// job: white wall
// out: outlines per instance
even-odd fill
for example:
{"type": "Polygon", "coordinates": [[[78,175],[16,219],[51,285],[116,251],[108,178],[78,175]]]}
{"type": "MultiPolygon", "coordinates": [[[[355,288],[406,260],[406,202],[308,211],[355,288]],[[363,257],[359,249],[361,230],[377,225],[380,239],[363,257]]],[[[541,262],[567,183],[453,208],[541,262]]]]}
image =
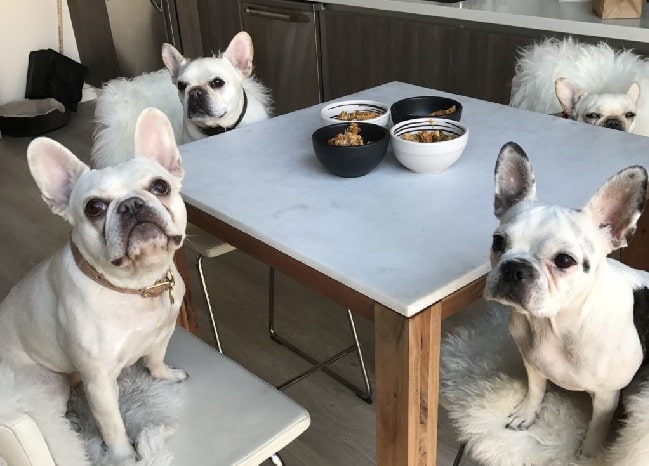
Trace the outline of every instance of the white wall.
{"type": "MultiPolygon", "coordinates": [[[[51,48],[58,51],[57,7],[56,0],[0,0],[0,104],[19,99],[24,98],[29,51],[47,48],[51,48]]],[[[79,62],[79,56],[70,18],[66,0],[62,0],[63,22],[63,54],[79,62]]]]}

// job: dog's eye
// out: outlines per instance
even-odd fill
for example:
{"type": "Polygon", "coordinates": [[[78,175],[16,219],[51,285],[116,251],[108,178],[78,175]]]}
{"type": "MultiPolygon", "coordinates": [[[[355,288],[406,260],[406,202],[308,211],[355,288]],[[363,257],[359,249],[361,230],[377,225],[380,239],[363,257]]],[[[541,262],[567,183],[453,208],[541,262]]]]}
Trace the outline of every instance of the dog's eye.
{"type": "Polygon", "coordinates": [[[150,191],[153,194],[159,196],[168,194],[170,190],[170,186],[168,182],[162,179],[157,178],[151,182],[150,191]]]}
{"type": "Polygon", "coordinates": [[[593,112],[585,114],[585,117],[589,119],[599,119],[601,115],[597,113],[593,112]]]}
{"type": "Polygon", "coordinates": [[[101,216],[105,213],[108,205],[106,201],[97,198],[93,198],[88,201],[85,206],[85,213],[88,217],[93,218],[101,216]]]}
{"type": "Polygon", "coordinates": [[[177,88],[180,92],[184,92],[187,86],[187,83],[182,81],[178,81],[176,84],[177,88]]]}
{"type": "Polygon", "coordinates": [[[211,88],[216,89],[222,87],[225,83],[221,78],[215,78],[209,83],[211,88]]]}
{"type": "Polygon", "coordinates": [[[633,112],[627,112],[625,115],[625,117],[631,119],[631,118],[635,118],[636,114],[633,112]]]}
{"type": "Polygon", "coordinates": [[[559,253],[554,259],[554,263],[558,268],[563,269],[567,269],[571,267],[576,264],[576,260],[567,254],[563,253],[559,253]]]}
{"type": "Polygon", "coordinates": [[[507,244],[506,240],[504,236],[499,234],[494,234],[492,238],[492,251],[495,253],[502,253],[505,249],[507,244]]]}

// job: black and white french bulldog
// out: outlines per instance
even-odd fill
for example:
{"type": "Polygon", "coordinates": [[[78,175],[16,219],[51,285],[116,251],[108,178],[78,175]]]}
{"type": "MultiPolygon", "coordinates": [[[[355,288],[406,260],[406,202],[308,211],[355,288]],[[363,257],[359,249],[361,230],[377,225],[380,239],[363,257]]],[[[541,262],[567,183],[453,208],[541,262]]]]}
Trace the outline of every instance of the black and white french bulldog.
{"type": "Polygon", "coordinates": [[[165,68],[155,72],[143,74],[132,79],[116,79],[106,83],[96,99],[95,118],[98,124],[92,151],[93,166],[100,168],[114,165],[132,157],[134,124],[144,107],[155,107],[164,112],[171,121],[177,144],[182,144],[224,132],[269,118],[271,104],[270,91],[252,75],[254,50],[252,40],[248,33],[241,31],[235,35],[224,52],[218,56],[204,57],[193,59],[186,58],[170,44],[163,44],[161,54],[165,68]]]}
{"type": "Polygon", "coordinates": [[[609,179],[580,210],[536,202],[535,176],[527,156],[517,144],[509,142],[503,146],[496,162],[494,211],[501,224],[494,230],[491,254],[492,269],[487,277],[485,297],[511,307],[509,330],[522,355],[528,378],[528,391],[524,399],[509,416],[507,427],[518,430],[526,429],[534,422],[542,402],[548,380],[565,389],[588,392],[592,398],[592,417],[578,455],[593,456],[604,443],[622,389],[629,383],[645,359],[649,322],[649,274],[629,267],[606,256],[613,251],[625,246],[635,231],[637,221],[643,211],[647,190],[647,171],[638,165],[626,168],[609,179]]]}
{"type": "Polygon", "coordinates": [[[135,457],[135,452],[127,435],[119,409],[117,378],[123,368],[141,360],[153,377],[178,381],[187,378],[185,371],[170,368],[163,360],[186,289],[173,261],[175,251],[181,247],[185,236],[186,212],[179,190],[184,173],[169,120],[158,110],[151,108],[145,110],[137,121],[135,132],[135,151],[139,155],[116,166],[93,171],[66,148],[49,138],[42,137],[30,142],[27,153],[29,167],[43,198],[54,213],[61,216],[71,224],[70,240],[56,254],[39,264],[24,278],[15,285],[0,305],[0,361],[17,370],[30,372],[48,381],[48,387],[62,387],[55,393],[61,396],[61,416],[64,412],[68,396],[66,374],[81,380],[92,412],[110,454],[116,460],[135,457]]]}

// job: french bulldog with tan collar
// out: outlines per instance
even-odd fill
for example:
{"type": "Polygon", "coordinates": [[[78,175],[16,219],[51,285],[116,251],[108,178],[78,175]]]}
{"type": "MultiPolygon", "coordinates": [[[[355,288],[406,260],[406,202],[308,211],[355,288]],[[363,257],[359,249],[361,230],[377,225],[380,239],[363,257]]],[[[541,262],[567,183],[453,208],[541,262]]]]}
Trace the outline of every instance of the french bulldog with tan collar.
{"type": "Polygon", "coordinates": [[[567,390],[588,392],[592,398],[592,416],[578,455],[593,456],[604,443],[622,388],[629,384],[645,358],[649,331],[649,274],[629,267],[606,256],[613,251],[625,246],[635,231],[637,221],[643,211],[647,189],[647,171],[638,165],[627,168],[608,179],[581,210],[536,202],[535,177],[526,153],[516,143],[507,143],[501,150],[496,163],[494,211],[501,224],[494,231],[491,252],[492,269],[487,277],[485,297],[510,307],[509,330],[523,358],[528,380],[528,390],[524,399],[510,415],[506,427],[517,430],[527,429],[534,422],[541,406],[548,380],[567,390]]]}
{"type": "Polygon", "coordinates": [[[28,370],[45,369],[57,374],[73,374],[80,377],[91,409],[109,452],[118,461],[135,455],[119,411],[117,377],[122,369],[141,360],[154,378],[181,381],[188,376],[183,370],[170,368],[164,361],[167,346],[174,329],[185,288],[173,261],[174,253],[183,243],[186,224],[186,211],[180,192],[183,168],[170,123],[163,113],[153,108],[144,110],[137,120],[135,134],[135,157],[114,167],[93,171],[66,148],[53,140],[43,137],[33,140],[27,150],[29,168],[45,201],[54,213],[63,217],[72,227],[69,242],[53,256],[38,265],[12,289],[0,305],[0,360],[13,367],[28,370]]]}

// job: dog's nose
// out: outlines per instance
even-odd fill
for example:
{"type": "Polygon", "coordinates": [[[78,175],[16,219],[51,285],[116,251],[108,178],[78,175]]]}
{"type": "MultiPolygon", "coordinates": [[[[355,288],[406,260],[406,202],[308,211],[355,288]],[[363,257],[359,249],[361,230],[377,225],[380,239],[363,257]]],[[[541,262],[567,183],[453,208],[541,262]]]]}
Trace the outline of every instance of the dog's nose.
{"type": "Polygon", "coordinates": [[[503,277],[507,282],[518,282],[533,279],[536,275],[535,269],[527,262],[516,260],[511,260],[501,264],[500,270],[503,277]]]}
{"type": "Polygon", "coordinates": [[[205,91],[202,87],[196,86],[190,89],[188,94],[190,98],[200,98],[204,96],[205,95],[205,91]]]}
{"type": "Polygon", "coordinates": [[[145,205],[144,201],[138,197],[131,197],[121,202],[117,209],[118,213],[122,215],[128,215],[135,216],[141,209],[145,205]]]}
{"type": "Polygon", "coordinates": [[[604,121],[604,127],[617,130],[623,130],[623,127],[620,120],[616,118],[610,118],[604,121]]]}

